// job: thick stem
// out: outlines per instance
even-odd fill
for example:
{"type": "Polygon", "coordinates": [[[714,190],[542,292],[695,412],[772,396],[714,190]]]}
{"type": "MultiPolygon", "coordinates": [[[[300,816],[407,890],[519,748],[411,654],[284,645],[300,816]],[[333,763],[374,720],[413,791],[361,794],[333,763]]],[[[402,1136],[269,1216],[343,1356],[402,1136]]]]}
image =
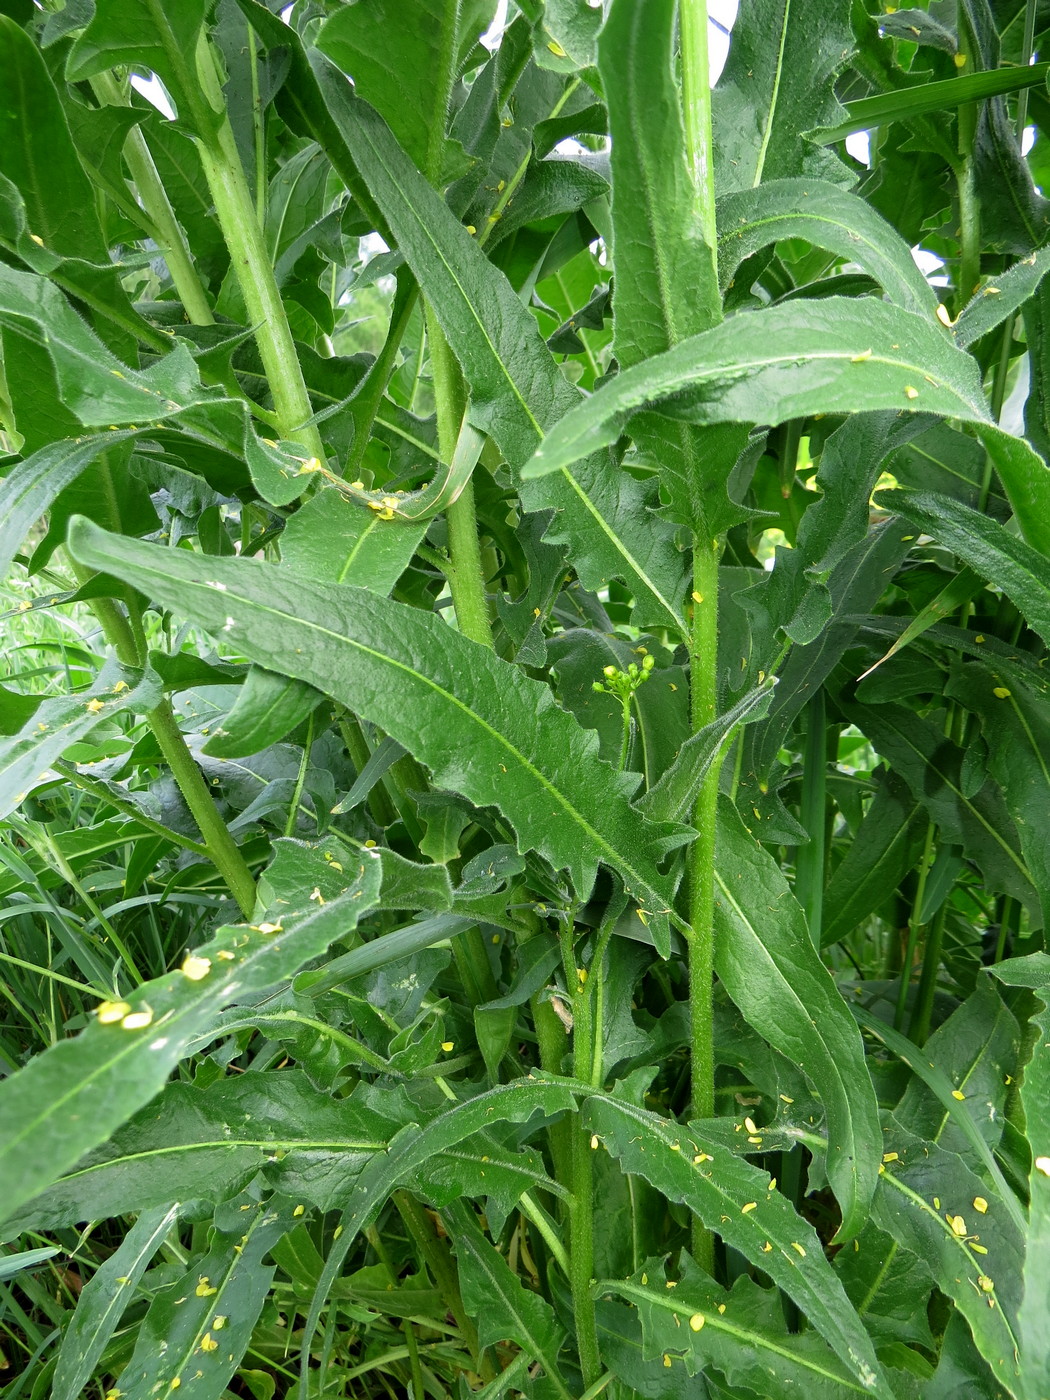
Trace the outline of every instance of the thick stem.
{"type": "Polygon", "coordinates": [[[723,318],[717,273],[717,241],[712,154],[712,111],[708,44],[709,22],[707,0],[682,0],[679,7],[683,114],[688,166],[695,192],[696,206],[705,243],[710,255],[710,272],[705,268],[704,285],[695,289],[698,297],[705,306],[712,326],[723,318]]]}
{"type": "MultiPolygon", "coordinates": [[[[978,113],[977,103],[960,105],[958,116],[958,150],[962,159],[957,170],[957,189],[960,223],[960,252],[955,311],[959,314],[972,296],[980,279],[981,234],[979,198],[974,175],[973,153],[978,113]]],[[[958,37],[962,72],[973,73],[979,64],[979,50],[965,15],[960,8],[958,37]]]]}
{"type": "MultiPolygon", "coordinates": [[[[212,325],[214,317],[184,237],[141,128],[136,125],[128,132],[123,153],[141,203],[155,230],[177,293],[191,322],[198,325],[212,325]]],[[[97,98],[109,105],[131,105],[126,91],[111,73],[101,73],[90,81],[97,98]]]]}
{"type": "MultiPolygon", "coordinates": [[[[714,1115],[713,977],[714,973],[714,857],[720,765],[713,765],[697,799],[692,821],[699,834],[688,854],[691,1107],[694,1118],[714,1115]]],[[[698,219],[710,256],[710,268],[696,292],[712,326],[722,319],[716,264],[717,235],[715,211],[707,0],[683,0],[679,7],[683,114],[687,168],[692,181],[698,219]]],[[[718,584],[719,549],[698,509],[693,545],[693,623],[689,641],[691,669],[691,724],[694,732],[717,717],[718,584]]],[[[714,1248],[711,1233],[694,1216],[691,1246],[698,1265],[713,1272],[714,1248]]]]}
{"type": "MultiPolygon", "coordinates": [[[[445,510],[451,566],[448,579],[460,631],[472,640],[491,648],[493,643],[486,597],[472,481],[468,481],[456,500],[445,510]]],[[[460,368],[429,304],[425,310],[437,417],[439,452],[442,462],[453,462],[466,403],[466,393],[460,368]]]]}
{"type": "MultiPolygon", "coordinates": [[[[245,174],[238,154],[228,118],[225,114],[215,130],[197,136],[197,144],[220,226],[226,240],[274,402],[280,437],[301,443],[311,456],[323,461],[326,454],[316,425],[306,425],[314,413],[302,375],[288,320],[245,174]]],[[[203,92],[216,111],[223,111],[223,99],[213,56],[207,40],[202,37],[198,52],[198,71],[203,92]]]]}
{"type": "MultiPolygon", "coordinates": [[[[713,765],[701,789],[693,815],[693,824],[699,834],[688,853],[690,1038],[691,1050],[691,1111],[694,1119],[714,1116],[713,982],[714,968],[714,861],[720,767],[713,765]]],[[[697,540],[694,545],[694,610],[691,643],[691,724],[694,733],[715,718],[717,703],[717,666],[718,542],[697,540]]],[[[697,1263],[710,1272],[714,1266],[713,1241],[709,1231],[694,1217],[692,1247],[697,1263]]]]}

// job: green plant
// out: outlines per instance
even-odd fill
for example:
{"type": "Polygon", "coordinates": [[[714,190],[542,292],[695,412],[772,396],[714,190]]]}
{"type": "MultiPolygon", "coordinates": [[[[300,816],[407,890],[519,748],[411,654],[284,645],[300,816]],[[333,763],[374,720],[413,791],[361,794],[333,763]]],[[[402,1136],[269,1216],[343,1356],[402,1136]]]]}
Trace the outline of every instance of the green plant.
{"type": "Polygon", "coordinates": [[[1044,170],[1050,129],[1040,5],[964,0],[881,15],[869,0],[742,0],[724,73],[710,89],[706,0],[518,0],[493,38],[494,0],[298,0],[279,16],[257,0],[106,0],[37,9],[15,0],[0,15],[0,422],[5,450],[0,541],[13,646],[0,696],[0,971],[3,975],[0,1314],[12,1371],[3,1396],[413,1396],[720,1396],[1041,1397],[1047,1395],[1048,1017],[1050,501],[1044,170]],[[129,81],[151,74],[171,100],[168,120],[129,81]],[[931,281],[911,256],[919,242],[944,268],[931,281]],[[871,139],[863,166],[843,144],[858,129],[871,139]]]}

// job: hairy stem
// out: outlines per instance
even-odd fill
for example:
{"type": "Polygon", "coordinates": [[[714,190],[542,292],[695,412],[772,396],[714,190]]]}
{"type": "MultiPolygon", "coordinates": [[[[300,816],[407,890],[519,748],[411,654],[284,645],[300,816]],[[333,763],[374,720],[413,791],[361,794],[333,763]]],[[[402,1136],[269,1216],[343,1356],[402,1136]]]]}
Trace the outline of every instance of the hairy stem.
{"type": "MultiPolygon", "coordinates": [[[[601,1372],[601,1367],[592,1284],[594,1269],[594,1182],[593,1151],[590,1138],[577,1121],[573,1126],[571,1149],[571,1180],[572,1200],[569,1213],[570,1235],[570,1279],[580,1361],[585,1387],[593,1384],[601,1372]]],[[[593,1072],[594,1047],[593,1000],[585,969],[576,978],[577,991],[573,999],[573,1040],[574,1076],[589,1081],[593,1072]]],[[[596,980],[600,980],[601,970],[600,965],[595,969],[596,980]]]]}
{"type": "Polygon", "coordinates": [[[809,843],[799,847],[796,862],[796,895],[806,914],[812,941],[819,951],[821,944],[825,856],[827,728],[824,692],[822,687],[808,704],[808,727],[803,764],[801,805],[801,820],[810,837],[809,843]]]}

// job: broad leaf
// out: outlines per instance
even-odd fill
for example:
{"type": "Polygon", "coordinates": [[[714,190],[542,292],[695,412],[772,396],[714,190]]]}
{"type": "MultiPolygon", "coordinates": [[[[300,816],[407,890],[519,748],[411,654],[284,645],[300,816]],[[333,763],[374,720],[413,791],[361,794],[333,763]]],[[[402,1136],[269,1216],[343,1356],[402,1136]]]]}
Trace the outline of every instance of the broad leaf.
{"type": "Polygon", "coordinates": [[[801,1068],[822,1097],[828,1122],[828,1177],[843,1212],[839,1238],[850,1239],[862,1227],[876,1182],[881,1138],[876,1101],[860,1038],[845,1003],[813,947],[803,913],[773,858],[746,832],[732,804],[724,797],[719,807],[715,883],[715,966],[722,983],[744,1016],[766,1041],[801,1068]]]}
{"type": "Polygon", "coordinates": [[[888,409],[922,411],[987,423],[987,413],[974,362],[951,344],[944,330],[935,321],[876,300],[831,298],[822,301],[794,302],[738,316],[622,373],[561,419],[538,449],[523,473],[528,479],[554,472],[616,440],[634,412],[660,404],[673,416],[697,423],[736,422],[775,424],[810,414],[888,409]]]}
{"type": "Polygon", "coordinates": [[[619,1161],[622,1171],[644,1177],[668,1199],[686,1204],[713,1231],[765,1273],[794,1301],[869,1394],[891,1396],[864,1328],[828,1264],[816,1232],[773,1187],[769,1175],[704,1138],[701,1125],[680,1124],[623,1101],[602,1095],[592,1095],[583,1106],[583,1123],[619,1161]]]}
{"type": "Polygon", "coordinates": [[[921,315],[933,315],[936,310],[936,296],[912,258],[906,242],[864,200],[825,181],[794,179],[765,182],[758,187],[723,197],[718,204],[719,240],[719,277],[723,290],[730,285],[740,264],[762,248],[785,239],[798,238],[835,253],[862,268],[878,281],[891,301],[903,308],[921,315]]]}
{"type": "Polygon", "coordinates": [[[1035,294],[1046,272],[1050,267],[1050,248],[1042,250],[1020,260],[1000,276],[986,280],[964,308],[954,326],[956,341],[961,347],[966,348],[1010,318],[1035,294]]]}
{"type": "Polygon", "coordinates": [[[600,862],[617,869],[635,899],[653,915],[670,914],[668,881],[655,869],[656,852],[682,838],[673,827],[646,822],[628,803],[635,779],[615,773],[596,758],[597,739],[558,708],[548,688],[454,631],[434,615],[390,601],[352,585],[310,584],[292,572],[250,560],[218,560],[124,540],[117,560],[106,533],[83,522],[73,527],[69,546],[81,561],[118,570],[120,576],[219,635],[232,634],[246,655],[262,665],[310,683],[378,725],[433,770],[437,782],[462,793],[479,806],[496,805],[514,823],[521,849],[537,849],[558,868],[568,868],[581,895],[590,891],[600,862]]]}

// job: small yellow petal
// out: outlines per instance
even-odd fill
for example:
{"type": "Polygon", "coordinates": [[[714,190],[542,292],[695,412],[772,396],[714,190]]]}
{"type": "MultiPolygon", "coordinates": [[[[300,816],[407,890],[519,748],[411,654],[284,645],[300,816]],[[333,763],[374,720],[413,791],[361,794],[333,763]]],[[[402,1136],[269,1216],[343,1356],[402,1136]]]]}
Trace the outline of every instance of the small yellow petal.
{"type": "Polygon", "coordinates": [[[741,1206],[741,1213],[745,1214],[757,1208],[757,1202],[751,1202],[741,1206]]]}
{"type": "Polygon", "coordinates": [[[191,981],[198,982],[204,979],[209,974],[212,965],[210,959],[191,954],[184,959],[180,969],[183,975],[191,981]]]}
{"type": "Polygon", "coordinates": [[[1008,698],[1011,694],[1010,690],[1008,688],[1000,686],[993,689],[993,693],[997,698],[1002,699],[1008,698]]]}
{"type": "Polygon", "coordinates": [[[202,1337],[200,1345],[202,1351],[211,1352],[217,1350],[219,1343],[208,1332],[202,1337]]]}
{"type": "Polygon", "coordinates": [[[454,1042],[450,1041],[441,1042],[441,1048],[444,1053],[451,1053],[454,1049],[454,1042]]]}
{"type": "Polygon", "coordinates": [[[952,1097],[958,1101],[965,1101],[965,1094],[958,1090],[952,1090],[952,1097]]]}
{"type": "Polygon", "coordinates": [[[96,1013],[98,1021],[103,1024],[112,1024],[122,1021],[127,1014],[131,1012],[132,1008],[126,1001],[104,1001],[98,1006],[96,1013]]]}
{"type": "Polygon", "coordinates": [[[705,1324],[705,1316],[701,1313],[694,1313],[689,1320],[689,1327],[695,1332],[699,1332],[705,1324]]]}
{"type": "Polygon", "coordinates": [[[93,699],[87,703],[85,707],[89,713],[96,714],[104,709],[104,703],[97,699],[93,699]]]}
{"type": "Polygon", "coordinates": [[[212,1330],[220,1330],[226,1325],[228,1318],[223,1315],[216,1315],[213,1319],[212,1326],[212,1330]]]}
{"type": "Polygon", "coordinates": [[[121,1022],[122,1028],[126,1030],[134,1030],[146,1028],[150,1025],[153,1019],[153,1010],[145,1006],[140,1010],[124,1016],[121,1022]]]}
{"type": "Polygon", "coordinates": [[[1050,1157],[1044,1156],[1040,1156],[1035,1159],[1034,1165],[1036,1170],[1050,1178],[1050,1157]]]}
{"type": "Polygon", "coordinates": [[[908,385],[904,389],[904,395],[910,400],[918,399],[919,391],[912,386],[908,385]]]}
{"type": "Polygon", "coordinates": [[[293,1217],[299,1217],[303,1215],[305,1211],[305,1206],[302,1204],[298,1204],[293,1211],[293,1217]]]}
{"type": "Polygon", "coordinates": [[[948,1215],[946,1219],[953,1233],[957,1236],[962,1237],[966,1235],[967,1231],[964,1219],[959,1215],[952,1216],[948,1215]]]}
{"type": "Polygon", "coordinates": [[[988,1203],[986,1199],[980,1196],[976,1196],[973,1201],[973,1208],[982,1214],[986,1213],[988,1209],[988,1203]]]}

